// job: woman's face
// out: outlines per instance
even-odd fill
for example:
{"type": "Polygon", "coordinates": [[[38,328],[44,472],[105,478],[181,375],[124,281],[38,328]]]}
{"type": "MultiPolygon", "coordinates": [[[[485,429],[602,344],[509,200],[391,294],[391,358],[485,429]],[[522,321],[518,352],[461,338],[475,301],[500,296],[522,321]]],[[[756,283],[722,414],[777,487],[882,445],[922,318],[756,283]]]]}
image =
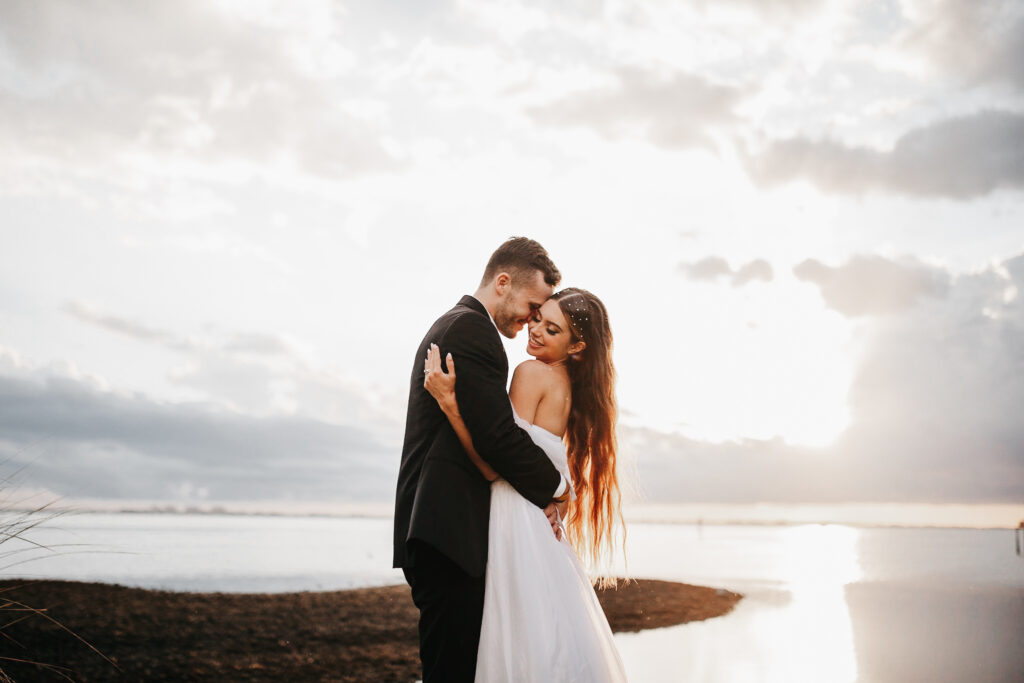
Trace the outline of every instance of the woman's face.
{"type": "Polygon", "coordinates": [[[557,301],[549,298],[535,313],[528,323],[528,336],[527,353],[541,361],[549,362],[564,361],[570,353],[576,352],[583,346],[579,343],[573,344],[571,332],[564,315],[557,301]]]}

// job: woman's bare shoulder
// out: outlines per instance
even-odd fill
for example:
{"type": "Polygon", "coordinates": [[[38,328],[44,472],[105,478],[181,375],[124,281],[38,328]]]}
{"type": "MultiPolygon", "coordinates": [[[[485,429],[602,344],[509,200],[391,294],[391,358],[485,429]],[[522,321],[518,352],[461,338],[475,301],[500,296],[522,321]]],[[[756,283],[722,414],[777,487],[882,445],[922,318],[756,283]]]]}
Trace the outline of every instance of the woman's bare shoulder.
{"type": "Polygon", "coordinates": [[[567,386],[567,378],[564,373],[536,359],[530,359],[524,361],[517,366],[513,375],[512,383],[525,382],[545,391],[552,389],[561,389],[564,382],[567,386]]]}
{"type": "Polygon", "coordinates": [[[541,398],[553,396],[568,396],[570,389],[569,376],[560,368],[553,367],[534,359],[522,361],[516,368],[512,381],[513,386],[517,385],[521,388],[529,387],[531,393],[541,398]]]}
{"type": "Polygon", "coordinates": [[[516,369],[510,393],[517,411],[524,419],[553,433],[560,435],[564,432],[570,406],[571,394],[569,378],[563,368],[550,366],[538,360],[533,359],[522,362],[516,369]]]}
{"type": "Polygon", "coordinates": [[[541,361],[534,359],[529,359],[520,363],[515,370],[515,374],[522,374],[527,377],[542,377],[551,375],[551,368],[541,361]]]}

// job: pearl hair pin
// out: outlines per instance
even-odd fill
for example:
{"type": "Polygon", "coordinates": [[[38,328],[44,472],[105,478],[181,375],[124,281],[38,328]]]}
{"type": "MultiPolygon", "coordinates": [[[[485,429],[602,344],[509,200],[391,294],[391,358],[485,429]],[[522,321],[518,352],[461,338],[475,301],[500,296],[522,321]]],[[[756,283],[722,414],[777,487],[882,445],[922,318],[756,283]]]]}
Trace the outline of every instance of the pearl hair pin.
{"type": "Polygon", "coordinates": [[[589,321],[589,311],[585,299],[582,294],[574,292],[564,299],[568,314],[578,337],[582,340],[582,322],[589,321]]]}

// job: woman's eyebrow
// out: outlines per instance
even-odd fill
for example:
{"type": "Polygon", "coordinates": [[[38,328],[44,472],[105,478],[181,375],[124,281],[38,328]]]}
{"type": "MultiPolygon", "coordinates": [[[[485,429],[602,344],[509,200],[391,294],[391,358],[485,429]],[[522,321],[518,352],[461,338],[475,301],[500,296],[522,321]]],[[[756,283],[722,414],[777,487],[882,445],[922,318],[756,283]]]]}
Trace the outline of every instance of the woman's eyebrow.
{"type": "Polygon", "coordinates": [[[558,325],[552,321],[548,320],[543,320],[543,318],[542,317],[542,321],[546,324],[555,327],[560,333],[563,329],[558,325]]]}

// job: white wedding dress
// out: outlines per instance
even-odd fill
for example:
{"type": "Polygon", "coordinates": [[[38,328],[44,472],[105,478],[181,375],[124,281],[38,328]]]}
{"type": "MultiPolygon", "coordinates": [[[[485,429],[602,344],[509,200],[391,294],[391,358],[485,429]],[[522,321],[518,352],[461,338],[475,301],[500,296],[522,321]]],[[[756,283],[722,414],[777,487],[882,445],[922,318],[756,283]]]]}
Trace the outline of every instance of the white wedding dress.
{"type": "MultiPolygon", "coordinates": [[[[505,480],[499,479],[492,483],[489,526],[489,539],[484,606],[475,683],[597,683],[626,681],[625,673],[606,618],[582,564],[567,540],[557,540],[543,511],[519,495],[505,480]]],[[[517,422],[548,455],[559,471],[569,480],[566,450],[561,438],[514,415],[517,422]]]]}

